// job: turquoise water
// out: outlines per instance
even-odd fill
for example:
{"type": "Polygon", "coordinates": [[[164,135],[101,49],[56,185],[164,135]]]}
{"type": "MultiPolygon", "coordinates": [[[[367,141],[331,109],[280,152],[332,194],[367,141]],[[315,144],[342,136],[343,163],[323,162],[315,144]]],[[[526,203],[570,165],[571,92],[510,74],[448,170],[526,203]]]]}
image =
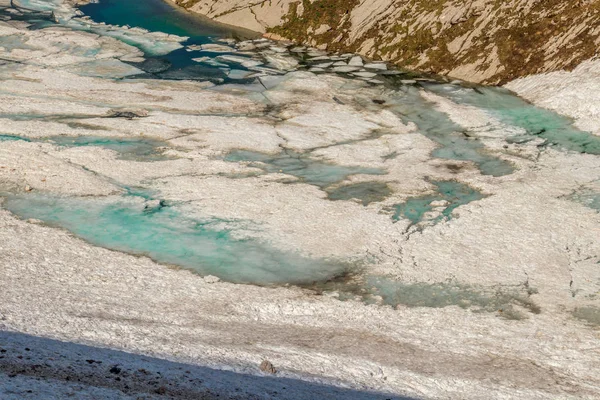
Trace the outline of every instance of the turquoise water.
{"type": "Polygon", "coordinates": [[[582,191],[584,192],[577,193],[571,196],[571,200],[579,202],[586,206],[596,210],[600,212],[600,193],[592,191],[582,191]]]}
{"type": "Polygon", "coordinates": [[[193,219],[184,207],[157,201],[149,203],[142,197],[130,196],[105,199],[73,198],[27,194],[16,196],[8,196],[3,207],[23,218],[34,218],[65,229],[93,244],[118,251],[147,256],[161,263],[178,265],[204,275],[214,275],[231,282],[264,285],[292,283],[303,284],[326,280],[345,273],[347,265],[323,260],[306,258],[296,253],[280,251],[266,243],[255,240],[236,238],[236,230],[245,228],[244,221],[230,221],[215,219],[193,219]]]}
{"type": "Polygon", "coordinates": [[[69,147],[79,147],[94,146],[101,147],[118,152],[118,159],[126,160],[150,162],[171,159],[171,157],[163,155],[160,148],[166,146],[166,142],[145,138],[113,138],[94,136],[80,136],[76,137],[64,136],[56,136],[44,139],[44,141],[48,141],[60,146],[69,147]]]}
{"type": "MultiPolygon", "coordinates": [[[[515,305],[533,312],[539,311],[529,299],[529,292],[522,288],[501,288],[495,290],[455,284],[406,284],[379,277],[362,277],[353,283],[345,279],[356,271],[350,266],[331,260],[311,259],[292,252],[282,251],[267,243],[252,239],[240,239],[240,233],[258,229],[248,221],[192,218],[193,210],[181,204],[152,200],[154,195],[140,188],[128,190],[127,196],[102,199],[58,197],[31,194],[9,196],[3,206],[23,218],[35,218],[65,229],[95,245],[129,253],[148,256],[159,262],[184,267],[203,275],[215,275],[227,281],[263,285],[299,284],[314,287],[314,282],[340,282],[340,298],[352,298],[357,295],[366,302],[377,302],[376,297],[381,297],[383,304],[416,307],[444,307],[454,305],[479,311],[498,312],[509,318],[518,316],[515,305]]],[[[420,83],[414,87],[396,83],[384,104],[407,122],[414,122],[421,133],[439,145],[432,155],[441,159],[473,162],[484,175],[503,176],[514,172],[513,165],[489,153],[483,144],[421,97],[419,86],[460,103],[482,108],[507,124],[523,128],[524,134],[507,138],[507,142],[524,143],[536,137],[544,138],[548,145],[585,153],[600,154],[600,139],[572,127],[571,121],[554,113],[534,107],[504,90],[487,88],[470,89],[455,85],[420,83]]],[[[364,206],[385,200],[391,193],[390,187],[380,181],[338,185],[354,174],[384,175],[385,169],[337,165],[311,158],[309,154],[286,152],[275,155],[249,151],[233,151],[224,158],[231,162],[246,162],[265,173],[284,173],[325,190],[330,201],[358,199],[364,206]]],[[[189,37],[185,45],[209,43],[215,38],[244,36],[239,31],[212,24],[206,20],[175,8],[161,0],[102,0],[81,8],[96,21],[119,25],[129,25],[189,37]]],[[[459,206],[482,199],[486,196],[471,187],[452,181],[431,181],[436,188],[436,193],[408,199],[405,203],[394,206],[393,222],[404,218],[414,224],[424,221],[436,223],[452,218],[453,211],[459,206]],[[439,215],[430,218],[426,214],[434,210],[433,201],[446,201],[439,215]]],[[[205,79],[227,81],[221,69],[196,63],[191,58],[215,55],[205,52],[180,49],[156,58],[146,51],[147,61],[134,64],[154,77],[172,79],[205,79]]],[[[96,137],[55,137],[42,139],[63,146],[101,146],[118,152],[118,158],[140,161],[155,161],[167,158],[161,152],[164,142],[138,138],[110,138],[96,137]]],[[[579,194],[576,200],[600,211],[600,196],[594,193],[579,194]]],[[[21,18],[35,22],[49,24],[50,16],[40,14],[21,18]]],[[[9,47],[22,48],[27,44],[12,36],[6,43],[9,47]]],[[[0,135],[0,141],[30,140],[10,135],[0,135]]],[[[45,118],[47,116],[21,115],[17,119],[45,118]]],[[[91,56],[98,49],[81,49],[91,56]]],[[[393,163],[394,151],[387,159],[393,163]]]]}
{"type": "Polygon", "coordinates": [[[423,99],[418,88],[406,88],[391,94],[388,106],[406,123],[411,122],[418,126],[418,131],[439,145],[438,149],[432,152],[433,157],[449,160],[468,161],[475,163],[483,175],[489,175],[497,177],[508,175],[514,172],[514,166],[510,163],[488,153],[482,143],[475,138],[470,138],[465,135],[465,129],[453,122],[446,114],[435,109],[433,105],[423,99]]]}
{"type": "Polygon", "coordinates": [[[374,175],[383,175],[387,171],[377,168],[370,168],[346,166],[337,165],[312,159],[309,155],[289,151],[280,153],[276,155],[243,150],[238,150],[229,153],[225,158],[226,161],[233,162],[249,162],[249,165],[261,169],[267,173],[282,173],[294,176],[300,179],[302,182],[324,188],[347,179],[351,175],[363,174],[374,175]]]}
{"type": "MultiPolygon", "coordinates": [[[[49,2],[47,3],[37,2],[37,6],[32,8],[32,10],[26,10],[20,9],[24,12],[21,14],[17,14],[7,11],[9,9],[2,6],[0,6],[0,18],[3,20],[9,20],[24,21],[28,23],[30,29],[35,29],[42,26],[47,26],[52,20],[52,7],[49,2]]],[[[2,36],[3,41],[11,39],[6,36],[2,36]]],[[[26,2],[19,2],[22,3],[26,3],[21,5],[27,6],[26,2]]],[[[15,3],[14,1],[10,1],[11,5],[15,3]]]]}
{"type": "Polygon", "coordinates": [[[26,138],[14,135],[12,135],[0,134],[0,142],[5,141],[18,141],[20,140],[30,142],[31,140],[26,138]]]}
{"type": "Polygon", "coordinates": [[[327,189],[328,199],[333,201],[358,199],[365,206],[375,202],[380,202],[384,200],[393,193],[390,187],[386,183],[380,182],[363,182],[359,183],[335,187],[327,189]]]}
{"type": "Polygon", "coordinates": [[[527,318],[527,313],[537,314],[541,312],[540,308],[531,300],[530,296],[538,291],[523,285],[486,287],[462,284],[454,282],[430,283],[405,283],[381,276],[357,276],[349,275],[341,279],[320,283],[311,288],[320,293],[337,293],[337,297],[341,300],[360,300],[366,303],[392,306],[442,308],[450,306],[456,306],[476,312],[484,312],[495,313],[499,316],[508,319],[522,319],[527,318]]]}
{"type": "Polygon", "coordinates": [[[546,145],[553,146],[581,153],[600,155],[600,138],[588,132],[584,132],[574,127],[570,119],[545,109],[534,106],[503,88],[480,87],[476,90],[455,85],[427,85],[426,89],[447,97],[461,104],[468,104],[485,110],[504,123],[524,129],[527,134],[534,137],[540,137],[546,140],[546,145]]]}
{"type": "Polygon", "coordinates": [[[196,14],[189,13],[162,0],[103,0],[78,7],[95,22],[104,22],[112,25],[138,27],[153,31],[162,32],[179,36],[195,38],[224,37],[231,36],[240,31],[213,22],[196,14]]]}
{"type": "MultiPolygon", "coordinates": [[[[129,26],[143,28],[153,32],[162,32],[188,38],[183,44],[187,46],[209,43],[218,38],[232,38],[241,39],[260,36],[252,32],[214,23],[208,19],[176,7],[163,0],[102,0],[97,3],[91,3],[79,8],[94,21],[120,26],[129,26]]],[[[214,56],[214,54],[200,51],[189,52],[182,48],[171,52],[163,57],[153,58],[151,54],[146,54],[149,59],[143,63],[131,63],[137,67],[157,77],[168,79],[187,79],[210,80],[216,83],[228,82],[227,76],[218,68],[198,64],[192,59],[204,56],[214,56]]]]}
{"type": "Polygon", "coordinates": [[[172,159],[173,158],[162,154],[162,149],[168,144],[162,141],[146,138],[113,138],[97,136],[55,136],[37,139],[32,139],[15,135],[4,135],[0,134],[0,142],[7,141],[16,141],[20,140],[30,142],[49,142],[62,147],[81,147],[94,146],[101,147],[112,150],[118,153],[117,159],[148,162],[172,159]]]}
{"type": "Polygon", "coordinates": [[[404,203],[395,206],[395,212],[392,218],[394,222],[404,218],[410,220],[413,225],[425,220],[425,214],[434,210],[433,202],[438,201],[446,201],[447,203],[443,208],[442,212],[431,221],[435,224],[443,220],[452,218],[452,212],[458,207],[484,198],[486,196],[467,185],[454,181],[434,181],[430,182],[437,187],[437,193],[420,197],[410,198],[404,203]]]}
{"type": "Polygon", "coordinates": [[[533,291],[520,286],[510,287],[487,288],[455,283],[416,283],[410,284],[394,281],[381,277],[368,277],[365,286],[370,296],[381,296],[384,304],[395,306],[400,305],[411,307],[424,307],[441,308],[449,306],[457,306],[477,312],[495,312],[508,319],[521,319],[526,316],[519,310],[515,306],[536,314],[540,312],[539,308],[529,297],[533,291]]]}

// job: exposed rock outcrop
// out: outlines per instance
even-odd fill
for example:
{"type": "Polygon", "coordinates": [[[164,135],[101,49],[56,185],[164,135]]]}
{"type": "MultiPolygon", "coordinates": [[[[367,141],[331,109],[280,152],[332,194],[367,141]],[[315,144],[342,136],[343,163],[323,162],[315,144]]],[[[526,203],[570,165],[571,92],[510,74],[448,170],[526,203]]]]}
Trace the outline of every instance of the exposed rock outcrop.
{"type": "Polygon", "coordinates": [[[508,0],[504,1],[490,0],[293,0],[172,0],[181,6],[224,23],[236,25],[330,50],[356,52],[369,57],[393,62],[403,67],[447,75],[476,82],[502,84],[522,76],[564,69],[569,70],[598,54],[597,48],[600,43],[600,0],[508,0]]]}

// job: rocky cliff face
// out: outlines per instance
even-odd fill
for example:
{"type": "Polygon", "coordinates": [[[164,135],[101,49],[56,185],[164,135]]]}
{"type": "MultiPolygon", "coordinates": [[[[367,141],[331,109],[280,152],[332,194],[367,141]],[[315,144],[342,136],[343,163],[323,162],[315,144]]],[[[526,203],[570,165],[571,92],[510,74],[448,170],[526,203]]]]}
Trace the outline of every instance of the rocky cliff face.
{"type": "Polygon", "coordinates": [[[571,70],[582,62],[597,55],[600,42],[600,0],[307,0],[173,0],[179,5],[222,22],[240,26],[330,50],[357,52],[370,58],[391,61],[402,67],[447,75],[471,81],[492,84],[502,84],[521,76],[564,69],[571,70]]]}

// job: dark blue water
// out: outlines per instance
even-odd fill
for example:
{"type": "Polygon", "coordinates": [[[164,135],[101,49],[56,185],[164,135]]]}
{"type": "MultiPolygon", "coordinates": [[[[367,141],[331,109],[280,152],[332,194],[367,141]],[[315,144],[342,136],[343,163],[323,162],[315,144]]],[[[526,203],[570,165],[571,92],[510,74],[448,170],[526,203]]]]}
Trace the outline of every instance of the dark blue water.
{"type": "MultiPolygon", "coordinates": [[[[103,0],[98,3],[92,3],[79,8],[94,21],[119,26],[139,27],[154,32],[161,32],[190,38],[182,44],[186,46],[212,43],[215,39],[226,38],[244,39],[259,36],[253,32],[215,23],[208,19],[175,7],[162,0],[103,0]]],[[[199,51],[188,51],[184,47],[159,58],[149,56],[147,63],[133,65],[160,78],[175,79],[193,79],[218,81],[227,80],[226,76],[220,69],[196,63],[193,59],[204,56],[214,56],[214,53],[207,53],[199,51]]]]}
{"type": "Polygon", "coordinates": [[[211,20],[176,7],[162,0],[102,0],[97,3],[92,3],[79,7],[83,12],[97,22],[103,22],[114,25],[123,26],[138,27],[153,31],[162,32],[179,36],[188,36],[193,43],[207,43],[211,37],[217,38],[224,37],[233,37],[242,31],[212,22],[211,20]]]}

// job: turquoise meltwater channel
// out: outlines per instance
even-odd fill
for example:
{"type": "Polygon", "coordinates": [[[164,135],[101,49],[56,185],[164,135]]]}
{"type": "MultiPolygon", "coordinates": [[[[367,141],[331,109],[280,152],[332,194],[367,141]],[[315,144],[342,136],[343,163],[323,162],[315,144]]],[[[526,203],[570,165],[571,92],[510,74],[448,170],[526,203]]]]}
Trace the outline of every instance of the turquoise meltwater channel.
{"type": "MultiPolygon", "coordinates": [[[[101,198],[81,198],[35,193],[4,194],[3,207],[24,219],[33,218],[68,231],[92,244],[114,250],[152,258],[158,262],[185,268],[203,275],[214,275],[231,282],[264,285],[311,285],[317,282],[344,282],[333,289],[342,292],[350,290],[345,278],[353,274],[366,274],[360,267],[339,260],[317,259],[296,252],[283,250],[252,235],[257,228],[252,221],[197,216],[198,208],[145,195],[141,192],[101,198]]],[[[463,129],[421,96],[421,90],[428,90],[460,104],[466,104],[481,109],[510,127],[521,128],[522,137],[506,137],[506,143],[524,143],[539,136],[555,149],[596,155],[600,154],[600,138],[576,129],[569,119],[532,105],[500,88],[472,88],[444,83],[423,83],[418,85],[387,88],[386,107],[407,122],[414,123],[418,132],[435,142],[437,147],[430,155],[435,158],[473,162],[482,174],[493,179],[512,174],[515,166],[489,151],[481,141],[466,135],[463,129]]],[[[134,27],[186,37],[184,47],[161,56],[146,55],[146,61],[138,66],[153,77],[169,79],[203,79],[225,75],[219,68],[208,65],[199,66],[192,58],[215,55],[197,50],[190,51],[188,46],[209,43],[220,38],[244,38],[254,34],[212,23],[206,19],[178,9],[162,0],[103,0],[80,7],[95,22],[134,27]]],[[[243,150],[233,150],[223,157],[226,162],[244,163],[256,169],[256,174],[284,174],[290,176],[292,184],[299,182],[316,186],[326,192],[328,201],[360,200],[364,206],[383,201],[393,194],[388,184],[375,180],[388,172],[383,168],[342,166],[320,160],[310,154],[287,151],[275,155],[243,150]],[[348,182],[353,175],[371,176],[372,182],[348,182]]],[[[369,288],[366,292],[383,298],[386,305],[407,304],[414,306],[477,305],[484,310],[497,308],[495,294],[480,293],[477,288],[408,285],[384,278],[365,276],[356,292],[369,288]],[[441,293],[437,303],[422,302],[423,293],[441,293]]],[[[431,179],[433,193],[409,198],[403,203],[388,207],[390,223],[404,221],[411,225],[427,222],[434,225],[455,218],[454,211],[463,205],[483,199],[486,195],[460,182],[431,179]],[[426,220],[434,209],[438,211],[433,220],[426,220]]],[[[15,141],[46,141],[62,147],[101,146],[117,152],[120,159],[136,162],[160,162],[168,159],[160,150],[166,143],[148,139],[107,138],[100,136],[32,139],[6,134],[0,136],[0,143],[16,146],[15,141]]],[[[596,209],[600,208],[600,201],[597,192],[586,192],[572,198],[596,209]]],[[[517,300],[525,305],[526,294],[518,293],[508,296],[506,302],[517,300]]]]}

